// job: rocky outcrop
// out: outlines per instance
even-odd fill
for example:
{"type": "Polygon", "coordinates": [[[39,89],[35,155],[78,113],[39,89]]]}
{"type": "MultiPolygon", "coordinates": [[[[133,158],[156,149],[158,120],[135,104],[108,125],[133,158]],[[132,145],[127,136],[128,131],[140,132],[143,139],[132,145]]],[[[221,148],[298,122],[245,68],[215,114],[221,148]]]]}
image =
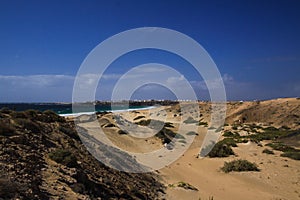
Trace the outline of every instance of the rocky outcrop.
{"type": "Polygon", "coordinates": [[[33,111],[17,112],[6,110],[0,111],[0,199],[109,199],[157,199],[162,198],[164,191],[164,187],[159,181],[158,176],[153,173],[133,174],[118,171],[105,166],[93,157],[86,149],[79,138],[72,121],[67,121],[63,118],[50,111],[45,112],[33,111]]]}

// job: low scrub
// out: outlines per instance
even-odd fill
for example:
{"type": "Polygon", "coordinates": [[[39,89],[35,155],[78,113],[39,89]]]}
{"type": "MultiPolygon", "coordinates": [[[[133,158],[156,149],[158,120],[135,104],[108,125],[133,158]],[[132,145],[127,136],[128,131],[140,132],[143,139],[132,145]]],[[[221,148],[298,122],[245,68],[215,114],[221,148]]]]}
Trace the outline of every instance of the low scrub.
{"type": "Polygon", "coordinates": [[[199,122],[198,125],[201,126],[206,126],[204,127],[208,126],[208,123],[206,122],[199,122]]]}
{"type": "Polygon", "coordinates": [[[77,140],[80,140],[80,138],[75,128],[73,128],[69,126],[67,126],[60,124],[59,127],[59,131],[60,131],[69,136],[77,140]]]}
{"type": "Polygon", "coordinates": [[[281,155],[282,157],[286,157],[296,160],[300,160],[300,151],[294,151],[292,152],[285,152],[282,154],[281,155]]]}
{"type": "Polygon", "coordinates": [[[174,128],[174,127],[173,123],[169,122],[165,122],[164,127],[173,128],[174,128]]]}
{"type": "Polygon", "coordinates": [[[170,184],[167,186],[172,187],[179,187],[187,190],[191,190],[198,191],[198,189],[190,184],[182,181],[179,182],[175,184],[170,184]]]}
{"type": "Polygon", "coordinates": [[[118,129],[118,134],[123,135],[129,134],[128,133],[128,132],[124,130],[120,129],[119,131],[118,129]]]}
{"type": "Polygon", "coordinates": [[[234,137],[234,133],[233,133],[230,131],[225,131],[223,135],[225,137],[234,137]]]}
{"type": "Polygon", "coordinates": [[[146,117],[144,116],[138,116],[133,119],[136,120],[141,119],[146,117]]]}
{"type": "Polygon", "coordinates": [[[158,132],[155,136],[161,139],[161,140],[163,144],[166,143],[170,143],[174,137],[176,137],[177,134],[174,132],[166,128],[164,128],[158,132]]]}
{"type": "Polygon", "coordinates": [[[269,154],[274,154],[274,152],[273,151],[268,149],[264,149],[262,152],[262,153],[269,154]]]}
{"type": "Polygon", "coordinates": [[[216,143],[212,149],[208,154],[208,156],[212,158],[217,157],[227,157],[231,155],[235,155],[231,147],[234,146],[234,147],[237,146],[233,139],[229,138],[225,138],[225,139],[216,143]]]}
{"type": "Polygon", "coordinates": [[[33,133],[36,133],[40,132],[40,126],[36,123],[30,120],[31,119],[23,118],[17,118],[13,120],[24,129],[25,129],[33,133]]]}
{"type": "Polygon", "coordinates": [[[255,163],[252,163],[246,160],[238,159],[240,160],[236,160],[229,162],[225,162],[223,167],[221,169],[223,172],[228,173],[234,171],[240,172],[245,171],[260,171],[255,163]]]}
{"type": "Polygon", "coordinates": [[[183,121],[183,122],[187,124],[197,123],[199,122],[191,117],[188,117],[187,119],[183,121]]]}
{"type": "Polygon", "coordinates": [[[52,152],[49,153],[49,157],[50,159],[55,161],[56,162],[64,165],[68,167],[75,167],[77,164],[77,160],[75,156],[69,151],[64,149],[57,149],[52,152]]]}
{"type": "Polygon", "coordinates": [[[58,115],[54,112],[50,110],[47,110],[42,113],[37,115],[37,120],[43,122],[51,123],[52,122],[64,122],[66,121],[65,118],[62,117],[58,115]]]}
{"type": "Polygon", "coordinates": [[[199,134],[193,131],[189,131],[189,132],[185,134],[187,135],[199,135],[199,134]]]}
{"type": "Polygon", "coordinates": [[[273,142],[275,143],[270,143],[266,145],[269,146],[273,148],[275,150],[281,151],[284,152],[280,155],[283,157],[287,157],[295,160],[300,160],[300,150],[298,149],[296,149],[292,147],[279,142],[273,142]]]}
{"type": "Polygon", "coordinates": [[[7,122],[1,120],[0,123],[0,135],[9,136],[14,135],[16,132],[16,130],[9,122],[5,123],[7,122]]]}

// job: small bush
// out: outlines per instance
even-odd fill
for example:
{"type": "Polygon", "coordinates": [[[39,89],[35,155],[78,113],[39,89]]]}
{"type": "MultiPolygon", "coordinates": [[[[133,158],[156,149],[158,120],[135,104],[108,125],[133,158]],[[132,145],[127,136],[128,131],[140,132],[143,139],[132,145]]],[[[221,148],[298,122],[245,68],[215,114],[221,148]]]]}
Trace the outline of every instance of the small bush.
{"type": "Polygon", "coordinates": [[[3,198],[8,199],[12,199],[17,192],[18,192],[17,186],[18,185],[6,178],[0,178],[0,196],[3,198]]]}
{"type": "Polygon", "coordinates": [[[282,157],[286,157],[296,160],[300,160],[300,151],[293,151],[291,152],[285,152],[282,154],[281,155],[282,157]]]}
{"type": "Polygon", "coordinates": [[[106,124],[102,127],[107,128],[115,127],[117,126],[111,123],[107,123],[109,124],[106,124]]]}
{"type": "Polygon", "coordinates": [[[192,117],[187,117],[189,118],[183,121],[183,122],[187,124],[196,123],[198,123],[198,121],[193,119],[192,117]]]}
{"type": "Polygon", "coordinates": [[[208,126],[208,123],[206,122],[199,122],[198,125],[200,126],[204,125],[202,126],[208,126]]]}
{"type": "Polygon", "coordinates": [[[3,122],[5,121],[0,121],[0,135],[9,136],[14,135],[16,133],[16,129],[9,123],[3,122]]]}
{"type": "Polygon", "coordinates": [[[225,131],[223,135],[225,137],[233,137],[234,135],[235,134],[229,131],[225,131]]]}
{"type": "Polygon", "coordinates": [[[189,131],[191,132],[186,133],[186,135],[199,135],[199,134],[193,131],[189,131]]]}
{"type": "Polygon", "coordinates": [[[183,181],[177,183],[177,187],[179,187],[189,190],[193,190],[198,191],[198,189],[190,184],[189,183],[181,182],[183,181]]]}
{"type": "Polygon", "coordinates": [[[0,111],[1,113],[5,114],[9,114],[13,111],[11,110],[7,107],[2,107],[0,111]]]}
{"type": "Polygon", "coordinates": [[[138,116],[136,117],[132,120],[137,120],[143,118],[145,118],[145,116],[138,116]]]}
{"type": "Polygon", "coordinates": [[[288,126],[284,125],[283,126],[282,125],[280,129],[289,130],[290,128],[288,126]]]}
{"type": "Polygon", "coordinates": [[[270,143],[266,145],[269,146],[273,148],[275,150],[281,151],[284,153],[280,155],[283,157],[287,157],[295,160],[300,160],[300,150],[289,146],[279,142],[273,142],[275,143],[270,143]]]}
{"type": "Polygon", "coordinates": [[[178,133],[176,133],[175,138],[180,139],[184,139],[186,138],[182,135],[178,133]]]}
{"type": "Polygon", "coordinates": [[[165,122],[164,127],[174,128],[173,123],[169,122],[165,122]]]}
{"type": "Polygon", "coordinates": [[[40,132],[40,128],[38,124],[34,122],[29,119],[25,118],[16,118],[14,121],[24,129],[31,131],[32,133],[36,133],[40,132]]]}
{"type": "Polygon", "coordinates": [[[26,116],[25,112],[12,112],[11,114],[12,118],[26,118],[26,116]]]}
{"type": "Polygon", "coordinates": [[[162,130],[158,132],[155,136],[161,139],[161,140],[163,144],[166,143],[170,143],[172,140],[176,135],[176,133],[166,128],[163,128],[162,130]]]}
{"type": "Polygon", "coordinates": [[[232,138],[224,138],[224,139],[220,141],[220,143],[225,144],[232,147],[237,147],[236,141],[232,138]]]}
{"type": "Polygon", "coordinates": [[[51,110],[47,110],[42,113],[43,114],[38,115],[37,120],[44,122],[50,123],[51,122],[64,122],[66,121],[65,118],[62,117],[58,115],[54,112],[51,110]]]}
{"type": "Polygon", "coordinates": [[[188,183],[186,183],[182,181],[179,182],[175,184],[170,184],[167,186],[172,188],[175,187],[179,187],[183,188],[187,190],[191,190],[198,191],[198,189],[190,184],[188,183]]]}
{"type": "Polygon", "coordinates": [[[57,149],[54,151],[49,153],[49,158],[53,160],[58,163],[65,165],[68,167],[75,167],[77,164],[77,160],[75,156],[69,151],[64,149],[57,149]]]}
{"type": "Polygon", "coordinates": [[[123,135],[128,134],[128,132],[124,130],[120,130],[122,129],[118,130],[118,134],[123,135]]]}
{"type": "Polygon", "coordinates": [[[233,145],[228,142],[229,141],[224,142],[223,140],[215,144],[211,151],[208,154],[208,156],[212,158],[217,157],[227,157],[231,155],[235,155],[231,147],[233,145]],[[225,143],[227,142],[229,143],[225,143]]]}
{"type": "Polygon", "coordinates": [[[236,172],[247,171],[260,171],[255,163],[252,163],[246,160],[238,159],[240,160],[236,160],[229,162],[225,162],[224,165],[221,169],[223,172],[228,173],[232,171],[238,171],[236,172]]]}
{"type": "Polygon", "coordinates": [[[151,119],[147,119],[149,120],[142,120],[138,122],[136,122],[137,125],[146,126],[147,126],[151,123],[151,119]]]}
{"type": "Polygon", "coordinates": [[[235,139],[235,142],[238,143],[247,143],[248,141],[248,139],[242,138],[239,138],[235,139]]]}
{"type": "Polygon", "coordinates": [[[80,140],[80,138],[75,128],[69,127],[70,126],[65,126],[60,124],[59,128],[59,132],[60,131],[69,136],[77,140],[80,140]]]}
{"type": "Polygon", "coordinates": [[[295,149],[292,147],[291,147],[279,142],[273,142],[275,143],[270,143],[265,146],[269,146],[275,150],[276,150],[284,152],[292,152],[296,150],[297,149],[295,149]]]}
{"type": "Polygon", "coordinates": [[[270,126],[270,127],[263,128],[264,131],[278,131],[278,129],[274,127],[270,126]]]}
{"type": "Polygon", "coordinates": [[[177,142],[185,144],[187,143],[186,140],[182,139],[177,142]]]}
{"type": "Polygon", "coordinates": [[[268,149],[264,149],[262,152],[262,153],[269,154],[274,154],[274,152],[273,151],[268,149]]]}

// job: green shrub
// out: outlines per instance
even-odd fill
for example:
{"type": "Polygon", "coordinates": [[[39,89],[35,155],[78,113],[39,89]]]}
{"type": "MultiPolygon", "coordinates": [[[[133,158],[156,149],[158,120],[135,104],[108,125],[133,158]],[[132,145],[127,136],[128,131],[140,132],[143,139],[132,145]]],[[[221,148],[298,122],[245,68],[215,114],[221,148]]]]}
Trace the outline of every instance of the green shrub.
{"type": "Polygon", "coordinates": [[[290,128],[288,126],[284,125],[283,126],[282,125],[280,129],[289,130],[290,128]]]}
{"type": "Polygon", "coordinates": [[[273,151],[268,149],[264,149],[262,152],[262,153],[269,154],[274,154],[274,152],[273,151]]]}
{"type": "Polygon", "coordinates": [[[199,134],[193,131],[189,131],[189,132],[185,134],[187,135],[199,135],[199,134]]]}
{"type": "Polygon", "coordinates": [[[248,139],[244,138],[236,138],[235,141],[237,143],[247,143],[248,141],[248,139]]]}
{"type": "Polygon", "coordinates": [[[200,126],[204,125],[202,126],[208,126],[208,123],[206,122],[199,122],[198,125],[200,126]]]}
{"type": "Polygon", "coordinates": [[[270,126],[270,127],[263,128],[264,131],[278,131],[278,129],[274,127],[270,126]]]}
{"type": "Polygon", "coordinates": [[[14,111],[11,110],[7,107],[2,107],[0,111],[1,113],[5,114],[9,114],[14,111]]]}
{"type": "Polygon", "coordinates": [[[163,122],[156,120],[146,119],[148,120],[142,120],[138,122],[134,122],[138,125],[144,126],[148,126],[152,121],[152,124],[155,124],[161,122],[159,123],[163,123],[163,122]]]}
{"type": "Polygon", "coordinates": [[[58,115],[54,112],[51,110],[47,110],[45,111],[41,114],[37,116],[37,120],[44,122],[50,123],[51,122],[64,122],[66,121],[65,118],[58,115]]]}
{"type": "Polygon", "coordinates": [[[173,123],[169,122],[165,122],[164,127],[174,128],[173,123]]]}
{"type": "Polygon", "coordinates": [[[29,109],[29,110],[24,111],[25,115],[29,118],[33,120],[34,119],[39,115],[37,114],[41,114],[41,112],[36,110],[29,109]]]}
{"type": "Polygon", "coordinates": [[[297,149],[295,149],[292,147],[286,145],[280,142],[276,142],[272,143],[266,144],[266,146],[269,146],[275,150],[276,150],[284,152],[292,152],[296,150],[297,149]]]}
{"type": "Polygon", "coordinates": [[[145,116],[138,116],[136,117],[132,120],[137,120],[143,118],[145,118],[145,116]]]}
{"type": "Polygon", "coordinates": [[[234,135],[235,134],[230,131],[225,131],[223,135],[225,137],[233,137],[234,135]]]}
{"type": "Polygon", "coordinates": [[[300,150],[289,146],[279,142],[273,142],[275,143],[270,143],[266,145],[269,146],[273,148],[275,150],[281,151],[284,153],[280,155],[283,157],[287,157],[295,160],[300,160],[300,150]]]}
{"type": "Polygon", "coordinates": [[[170,143],[172,140],[176,135],[177,134],[172,131],[166,128],[164,128],[158,132],[155,136],[161,139],[161,140],[163,144],[166,143],[170,143]]]}
{"type": "Polygon", "coordinates": [[[27,117],[25,113],[26,112],[13,112],[10,114],[12,118],[26,118],[27,117]]]}
{"type": "Polygon", "coordinates": [[[232,171],[238,171],[236,172],[247,171],[260,171],[255,163],[252,163],[246,160],[238,159],[240,160],[236,160],[229,162],[225,162],[223,167],[221,169],[223,172],[228,173],[232,171]]]}
{"type": "Polygon", "coordinates": [[[193,190],[198,191],[198,189],[190,184],[188,183],[186,183],[181,181],[177,183],[177,187],[179,187],[189,190],[193,190]]]}
{"type": "Polygon", "coordinates": [[[290,134],[291,131],[287,130],[279,130],[273,127],[269,128],[267,128],[266,127],[265,132],[260,133],[252,134],[248,136],[251,141],[255,142],[259,142],[265,140],[275,140],[279,138],[284,137],[289,134],[290,134]]]}
{"type": "Polygon", "coordinates": [[[212,158],[215,157],[227,157],[231,155],[235,155],[231,147],[234,144],[231,142],[222,140],[215,144],[211,151],[208,154],[208,156],[212,158]]]}
{"type": "Polygon", "coordinates": [[[189,124],[193,123],[197,123],[199,122],[191,117],[188,117],[187,119],[183,121],[184,123],[189,124]]]}
{"type": "Polygon", "coordinates": [[[182,135],[178,133],[176,133],[175,138],[180,139],[184,139],[186,138],[182,135]]]}
{"type": "Polygon", "coordinates": [[[58,163],[65,165],[68,167],[75,167],[77,164],[77,160],[75,156],[69,151],[64,149],[57,149],[52,152],[49,153],[49,158],[53,160],[58,163]]]}
{"type": "Polygon", "coordinates": [[[286,157],[296,160],[300,160],[300,151],[293,151],[291,152],[285,152],[282,154],[281,155],[282,157],[286,157]]]}
{"type": "Polygon", "coordinates": [[[17,199],[15,195],[20,192],[20,185],[15,182],[16,181],[11,181],[9,178],[3,177],[1,178],[0,179],[0,193],[1,199],[17,199]]]}
{"type": "Polygon", "coordinates": [[[209,129],[207,130],[212,130],[217,129],[215,127],[211,126],[207,128],[209,129]]]}
{"type": "Polygon", "coordinates": [[[9,136],[13,135],[17,132],[16,131],[15,127],[11,125],[9,121],[7,122],[1,120],[0,123],[0,135],[9,136]]]}
{"type": "Polygon", "coordinates": [[[69,136],[72,138],[77,139],[75,140],[80,140],[80,138],[75,128],[67,126],[60,124],[59,127],[59,131],[60,131],[69,136]]]}
{"type": "Polygon", "coordinates": [[[223,127],[222,126],[218,127],[215,131],[215,132],[219,132],[223,130],[223,127]]]}
{"type": "Polygon", "coordinates": [[[120,129],[119,131],[118,129],[118,134],[123,135],[128,134],[128,132],[124,130],[120,129]]]}
{"type": "Polygon", "coordinates": [[[185,144],[187,143],[186,140],[182,139],[177,142],[185,144]]]}
{"type": "Polygon", "coordinates": [[[17,118],[13,120],[24,129],[31,131],[32,133],[36,133],[40,132],[40,126],[36,123],[30,120],[31,119],[23,118],[17,118]]]}
{"type": "Polygon", "coordinates": [[[115,127],[117,126],[111,123],[108,123],[106,124],[102,127],[107,128],[115,127]]]}

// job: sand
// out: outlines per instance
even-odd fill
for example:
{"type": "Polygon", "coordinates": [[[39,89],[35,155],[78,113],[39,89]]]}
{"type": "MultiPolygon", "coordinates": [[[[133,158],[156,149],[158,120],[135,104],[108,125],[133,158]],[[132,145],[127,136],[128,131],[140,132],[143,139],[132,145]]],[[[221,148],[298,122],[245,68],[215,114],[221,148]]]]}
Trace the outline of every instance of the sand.
{"type": "MultiPolygon", "coordinates": [[[[288,158],[280,157],[280,151],[274,151],[275,155],[262,154],[262,152],[267,141],[264,141],[261,146],[251,142],[240,144],[233,148],[236,155],[225,158],[197,158],[204,137],[207,131],[207,127],[203,126],[199,126],[197,130],[198,136],[196,136],[192,145],[176,161],[156,171],[161,177],[167,188],[166,193],[166,199],[208,199],[213,197],[214,200],[254,200],[293,200],[300,199],[300,161],[293,160],[288,158]],[[261,171],[258,172],[237,172],[225,173],[220,170],[224,163],[236,159],[245,159],[256,163],[261,171]],[[168,185],[177,183],[181,181],[186,182],[197,188],[198,191],[184,189],[177,187],[169,187],[168,185]]],[[[272,126],[276,127],[287,126],[293,129],[300,129],[300,100],[295,98],[285,98],[259,102],[227,102],[227,114],[226,123],[230,125],[225,127],[225,130],[232,130],[233,125],[236,124],[241,128],[246,124],[255,124],[263,126],[272,126]]],[[[154,151],[164,148],[160,140],[154,136],[146,138],[136,138],[134,134],[138,134],[144,131],[150,131],[145,127],[139,127],[130,129],[131,134],[118,134],[119,129],[118,125],[115,121],[115,114],[106,114],[100,118],[99,122],[108,138],[117,146],[128,151],[142,153],[154,151]],[[104,127],[108,124],[112,124],[116,127],[104,127]]],[[[190,127],[186,124],[182,129],[178,129],[182,122],[181,116],[179,114],[179,105],[161,107],[149,110],[133,111],[129,113],[117,113],[117,115],[133,123],[142,120],[153,118],[163,121],[173,123],[174,128],[169,128],[173,131],[182,134],[188,131],[190,127]]],[[[201,116],[192,116],[197,120],[210,124],[210,103],[200,101],[199,105],[201,116]]],[[[300,141],[294,141],[296,148],[300,141]]],[[[89,124],[82,125],[87,128],[92,125],[89,124]]],[[[243,135],[243,130],[236,130],[243,135]]]]}

